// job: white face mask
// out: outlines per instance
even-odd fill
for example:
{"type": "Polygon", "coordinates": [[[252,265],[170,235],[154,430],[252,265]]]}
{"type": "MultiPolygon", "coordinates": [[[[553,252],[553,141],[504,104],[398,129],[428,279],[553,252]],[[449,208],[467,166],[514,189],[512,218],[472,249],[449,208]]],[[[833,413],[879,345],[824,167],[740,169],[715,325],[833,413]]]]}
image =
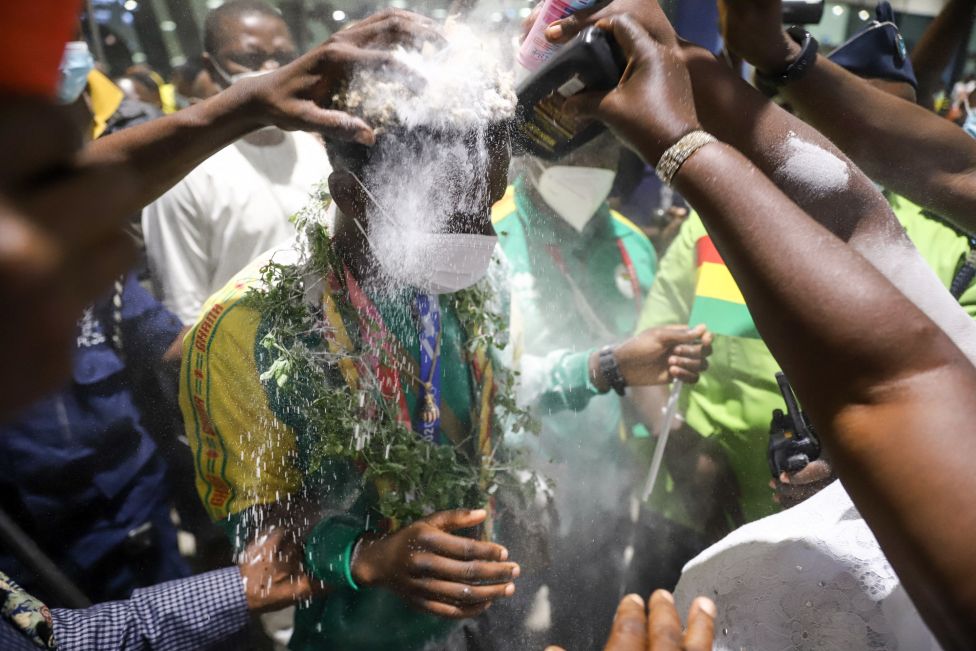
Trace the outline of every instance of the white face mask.
{"type": "Polygon", "coordinates": [[[212,62],[219,75],[230,85],[232,85],[242,80],[262,76],[274,71],[273,70],[263,69],[262,70],[250,71],[234,74],[230,74],[222,68],[215,58],[211,58],[212,62]]]}
{"type": "Polygon", "coordinates": [[[415,230],[400,224],[379,203],[373,195],[356,176],[352,175],[376,208],[375,214],[382,217],[381,223],[371,224],[372,238],[363,228],[359,221],[355,220],[357,226],[366,238],[385,274],[394,280],[427,293],[440,294],[454,293],[474,285],[486,275],[497,241],[497,236],[466,233],[433,233],[415,230]],[[377,237],[378,231],[387,231],[377,237]]]}
{"type": "Polygon", "coordinates": [[[497,241],[497,237],[479,234],[457,233],[428,233],[414,232],[404,239],[412,244],[401,249],[395,258],[387,254],[377,256],[379,263],[387,275],[424,292],[436,294],[450,294],[467,288],[478,282],[486,275],[497,241]],[[404,260],[419,260],[421,264],[404,264],[404,260]]]}
{"type": "Polygon", "coordinates": [[[530,174],[530,178],[541,196],[551,209],[580,233],[610,194],[616,174],[613,170],[601,168],[553,165],[547,168],[537,161],[533,161],[539,170],[535,175],[530,174]]]}

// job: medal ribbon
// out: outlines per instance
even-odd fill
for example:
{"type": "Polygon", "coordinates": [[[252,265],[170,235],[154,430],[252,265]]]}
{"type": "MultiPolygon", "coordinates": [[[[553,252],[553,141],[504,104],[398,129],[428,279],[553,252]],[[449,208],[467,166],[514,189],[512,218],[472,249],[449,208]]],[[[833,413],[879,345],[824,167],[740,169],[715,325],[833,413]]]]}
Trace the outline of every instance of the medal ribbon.
{"type": "Polygon", "coordinates": [[[425,441],[441,444],[440,426],[441,420],[441,391],[442,375],[440,365],[441,331],[441,317],[438,299],[434,294],[416,294],[415,305],[420,324],[419,334],[420,382],[414,428],[425,441]]]}

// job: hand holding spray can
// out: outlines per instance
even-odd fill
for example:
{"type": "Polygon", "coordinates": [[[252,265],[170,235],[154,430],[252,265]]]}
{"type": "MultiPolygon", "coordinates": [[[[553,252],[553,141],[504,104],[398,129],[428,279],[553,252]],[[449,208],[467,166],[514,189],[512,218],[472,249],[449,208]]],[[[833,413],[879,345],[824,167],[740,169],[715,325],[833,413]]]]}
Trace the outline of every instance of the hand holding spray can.
{"type": "Polygon", "coordinates": [[[591,7],[596,4],[597,0],[545,0],[544,4],[529,33],[518,52],[517,59],[520,65],[531,72],[535,70],[550,60],[560,45],[551,43],[545,38],[545,31],[549,24],[577,12],[591,7]]]}

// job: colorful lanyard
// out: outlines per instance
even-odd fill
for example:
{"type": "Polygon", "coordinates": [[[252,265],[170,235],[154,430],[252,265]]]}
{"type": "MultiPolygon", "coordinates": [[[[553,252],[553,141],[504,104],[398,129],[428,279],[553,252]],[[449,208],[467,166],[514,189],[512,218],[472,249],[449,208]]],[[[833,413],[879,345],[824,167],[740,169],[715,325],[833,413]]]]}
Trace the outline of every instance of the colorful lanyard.
{"type": "MultiPolygon", "coordinates": [[[[393,336],[386,328],[377,309],[365,294],[347,267],[344,273],[346,288],[352,304],[359,316],[360,334],[368,350],[382,350],[383,360],[375,353],[357,363],[346,357],[339,362],[342,373],[351,390],[360,386],[359,377],[377,370],[383,398],[396,400],[400,422],[411,428],[411,420],[397,367],[383,362],[397,360],[393,336]]],[[[473,396],[475,404],[472,414],[477,434],[477,453],[483,463],[494,456],[495,450],[492,434],[495,387],[491,358],[484,346],[480,346],[474,351],[470,367],[476,389],[473,396]]],[[[339,294],[343,289],[335,275],[330,274],[326,280],[328,287],[323,293],[323,309],[330,326],[325,333],[326,345],[334,352],[355,350],[333,295],[339,294]]],[[[432,328],[438,335],[427,376],[436,392],[430,391],[435,406],[440,404],[440,365],[439,344],[440,320],[439,305],[435,298],[428,300],[428,305],[436,310],[438,324],[432,328]]],[[[493,533],[494,496],[488,503],[489,516],[482,528],[482,539],[491,541],[493,533]]],[[[394,488],[378,482],[377,487],[381,494],[394,488]]],[[[438,412],[434,430],[439,436],[440,416],[438,412]]],[[[364,419],[372,418],[369,414],[363,414],[364,419]]],[[[427,401],[425,394],[420,404],[427,401]]],[[[397,525],[393,523],[390,528],[396,529],[397,525]]]]}
{"type": "Polygon", "coordinates": [[[419,332],[420,382],[414,428],[425,441],[441,443],[440,429],[441,415],[440,409],[441,399],[441,385],[442,375],[440,365],[441,335],[441,318],[438,300],[434,294],[416,294],[415,305],[420,324],[419,332]]]}
{"type": "Polygon", "coordinates": [[[360,334],[364,344],[363,367],[359,372],[367,372],[375,368],[381,395],[386,399],[394,399],[397,403],[400,422],[409,426],[411,421],[405,395],[400,380],[399,369],[395,366],[396,358],[392,345],[392,334],[387,331],[379,311],[361,288],[347,268],[345,272],[346,285],[352,305],[363,318],[359,318],[360,334]],[[380,350],[386,360],[380,359],[380,350]],[[384,363],[387,359],[393,363],[384,363]]]}

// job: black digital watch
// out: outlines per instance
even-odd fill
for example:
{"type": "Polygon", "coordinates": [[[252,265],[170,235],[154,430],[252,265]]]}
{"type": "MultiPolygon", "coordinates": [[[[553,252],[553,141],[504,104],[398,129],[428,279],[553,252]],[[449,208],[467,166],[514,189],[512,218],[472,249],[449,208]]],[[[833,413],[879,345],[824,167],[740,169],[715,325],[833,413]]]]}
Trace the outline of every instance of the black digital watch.
{"type": "Polygon", "coordinates": [[[757,70],[756,75],[757,86],[768,96],[772,96],[776,94],[779,88],[802,78],[815,63],[819,48],[819,44],[809,31],[800,26],[795,25],[788,28],[786,32],[789,37],[801,46],[800,54],[779,74],[763,74],[757,70]]]}
{"type": "Polygon", "coordinates": [[[609,386],[620,396],[625,396],[626,382],[621,372],[617,361],[614,355],[614,347],[610,346],[606,346],[599,352],[599,370],[609,386]]]}

